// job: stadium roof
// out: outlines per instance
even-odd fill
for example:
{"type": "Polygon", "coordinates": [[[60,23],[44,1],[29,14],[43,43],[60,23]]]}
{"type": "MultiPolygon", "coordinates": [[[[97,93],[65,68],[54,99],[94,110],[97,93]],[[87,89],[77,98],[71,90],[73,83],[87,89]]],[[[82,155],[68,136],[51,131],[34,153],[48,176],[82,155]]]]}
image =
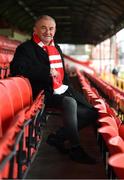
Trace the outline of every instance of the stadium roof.
{"type": "Polygon", "coordinates": [[[1,0],[0,5],[0,19],[4,19],[6,26],[10,26],[13,28],[18,29],[23,32],[31,34],[34,21],[37,17],[43,14],[47,14],[53,16],[56,20],[57,24],[57,28],[56,39],[58,43],[77,44],[97,44],[106,39],[110,37],[124,27],[124,0],[1,0]]]}

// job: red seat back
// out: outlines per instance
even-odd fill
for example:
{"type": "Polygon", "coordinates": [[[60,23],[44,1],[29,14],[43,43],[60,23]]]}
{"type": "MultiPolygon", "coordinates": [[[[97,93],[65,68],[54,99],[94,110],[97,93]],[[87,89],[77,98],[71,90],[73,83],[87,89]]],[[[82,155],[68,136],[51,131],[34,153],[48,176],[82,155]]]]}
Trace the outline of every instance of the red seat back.
{"type": "Polygon", "coordinates": [[[108,160],[110,167],[111,165],[116,175],[119,179],[124,179],[124,153],[118,153],[114,155],[113,155],[109,158],[109,162],[108,160]]]}
{"type": "Polygon", "coordinates": [[[18,88],[13,80],[8,78],[9,79],[0,80],[0,85],[1,83],[4,87],[5,85],[6,91],[7,91],[9,96],[11,100],[13,105],[14,113],[15,114],[20,110],[23,108],[23,104],[19,89],[18,88]]]}
{"type": "Polygon", "coordinates": [[[13,119],[14,115],[14,111],[12,102],[10,97],[7,91],[6,87],[1,84],[0,85],[0,103],[1,101],[0,106],[0,118],[2,130],[1,134],[4,134],[9,127],[12,119],[13,119]]]}
{"type": "Polygon", "coordinates": [[[27,78],[21,77],[11,77],[10,80],[11,78],[13,82],[14,80],[14,82],[18,88],[19,91],[22,99],[23,107],[23,108],[27,106],[31,105],[32,101],[32,89],[30,83],[27,78]]]}

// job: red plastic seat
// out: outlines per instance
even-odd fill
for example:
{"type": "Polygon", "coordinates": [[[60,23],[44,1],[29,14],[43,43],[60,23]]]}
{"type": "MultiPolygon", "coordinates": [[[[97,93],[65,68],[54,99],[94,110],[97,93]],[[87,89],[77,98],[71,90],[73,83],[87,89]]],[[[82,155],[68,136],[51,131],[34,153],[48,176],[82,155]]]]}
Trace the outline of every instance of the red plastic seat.
{"type": "Polygon", "coordinates": [[[102,136],[106,143],[107,145],[109,140],[109,139],[113,137],[120,135],[119,134],[118,130],[114,127],[112,126],[104,126],[99,128],[98,127],[98,132],[101,133],[102,136]]]}
{"type": "Polygon", "coordinates": [[[0,79],[3,79],[8,77],[9,73],[9,65],[10,67],[9,63],[10,64],[6,53],[0,53],[0,79]]]}
{"type": "Polygon", "coordinates": [[[22,99],[23,107],[25,107],[31,105],[32,101],[32,89],[30,83],[28,79],[21,76],[22,77],[13,77],[9,79],[13,79],[11,80],[14,81],[18,88],[22,99]]]}
{"type": "Polygon", "coordinates": [[[26,114],[24,115],[26,115],[26,119],[29,119],[35,116],[37,112],[37,111],[42,109],[44,105],[44,93],[45,92],[41,91],[33,102],[31,106],[30,105],[29,109],[26,110],[26,114]]]}
{"type": "Polygon", "coordinates": [[[97,104],[94,106],[94,107],[98,109],[99,112],[107,113],[107,109],[106,104],[104,100],[105,99],[98,98],[100,99],[97,99],[95,100],[97,104]]]}
{"type": "Polygon", "coordinates": [[[119,105],[120,109],[122,112],[123,114],[124,112],[124,97],[120,99],[119,105]]]}
{"type": "Polygon", "coordinates": [[[107,116],[99,119],[98,120],[98,121],[101,127],[108,126],[109,126],[109,125],[113,127],[117,130],[118,130],[118,124],[117,124],[115,119],[114,118],[114,117],[107,116]]]}
{"type": "Polygon", "coordinates": [[[106,105],[108,114],[112,117],[114,117],[114,118],[116,122],[118,127],[120,126],[122,121],[121,120],[119,117],[117,117],[116,111],[107,104],[106,105]]]}
{"type": "MultiPolygon", "coordinates": [[[[29,127],[27,123],[27,121],[25,126],[24,126],[24,122],[26,121],[25,115],[25,111],[23,110],[22,110],[15,116],[14,115],[13,121],[12,121],[10,126],[2,138],[1,137],[0,144],[0,169],[2,165],[1,174],[2,178],[6,178],[6,179],[10,178],[10,174],[9,174],[12,169],[11,170],[10,166],[13,166],[13,172],[11,174],[11,179],[17,179],[19,175],[19,171],[20,171],[25,171],[23,170],[27,168],[28,167],[24,164],[22,164],[22,170],[20,169],[18,172],[19,161],[18,163],[18,158],[21,159],[21,153],[25,152],[26,154],[25,160],[27,160],[28,149],[26,145],[26,138],[28,137],[29,133],[29,127]],[[11,165],[10,160],[13,156],[14,158],[14,163],[12,164],[11,165]],[[19,150],[20,149],[21,151],[17,157],[15,153],[16,151],[16,154],[19,150]],[[21,139],[21,146],[19,143],[21,139]],[[5,161],[6,161],[6,163],[2,163],[5,161]],[[23,126],[24,128],[25,127],[24,129],[23,131],[23,126]],[[23,132],[23,137],[22,135],[23,132]]],[[[32,150],[31,148],[31,152],[33,152],[32,150]]]]}
{"type": "Polygon", "coordinates": [[[120,135],[119,134],[117,129],[111,126],[104,126],[100,128],[98,128],[98,131],[101,135],[103,139],[101,139],[100,143],[101,147],[100,147],[102,152],[103,158],[103,159],[106,165],[106,161],[108,154],[109,153],[105,153],[109,151],[110,153],[110,148],[109,139],[113,137],[120,135]]]}
{"type": "MultiPolygon", "coordinates": [[[[12,159],[14,156],[15,155],[14,150],[15,142],[17,137],[17,133],[22,130],[21,129],[18,125],[17,126],[18,122],[17,120],[16,123],[11,125],[8,129],[4,135],[0,140],[0,164],[1,174],[2,178],[4,178],[8,179],[10,171],[10,170],[14,172],[11,172],[12,176],[16,178],[17,178],[17,167],[16,160],[12,166],[11,166],[10,159],[12,159]],[[13,165],[13,171],[11,168],[12,168],[13,165]],[[6,163],[3,162],[6,161],[6,163]],[[10,165],[11,167],[10,169],[10,165]]],[[[17,147],[16,148],[17,150],[17,147]]]]}
{"type": "Polygon", "coordinates": [[[0,103],[1,101],[0,106],[0,114],[1,128],[2,126],[1,131],[2,129],[1,135],[3,135],[9,127],[13,118],[14,118],[14,111],[13,104],[6,88],[6,87],[1,84],[0,85],[0,103]]]}
{"type": "Polygon", "coordinates": [[[6,87],[6,91],[7,91],[9,96],[11,100],[13,105],[14,113],[15,114],[20,110],[23,108],[23,104],[19,89],[18,88],[14,81],[13,80],[8,78],[9,79],[0,80],[0,84],[1,84],[6,87]]]}
{"type": "Polygon", "coordinates": [[[15,115],[21,110],[27,106],[30,106],[32,101],[32,90],[29,83],[27,79],[20,77],[15,77],[6,79],[0,81],[0,102],[2,102],[1,106],[0,104],[0,109],[1,123],[2,129],[1,136],[3,135],[8,128],[13,120],[14,115],[15,115]]]}
{"type": "Polygon", "coordinates": [[[116,175],[119,179],[124,179],[124,153],[120,153],[113,155],[109,158],[108,162],[109,164],[113,169],[116,175]]]}
{"type": "MultiPolygon", "coordinates": [[[[32,134],[29,134],[29,124],[27,123],[31,121],[31,118],[29,121],[26,117],[26,110],[31,106],[32,102],[32,90],[30,84],[28,80],[22,77],[13,77],[3,80],[0,81],[0,102],[2,102],[0,105],[0,122],[2,127],[1,130],[1,136],[2,142],[0,144],[0,159],[1,163],[5,165],[6,166],[2,167],[1,176],[3,178],[16,178],[20,177],[18,170],[23,173],[23,170],[28,167],[27,166],[23,164],[21,166],[21,168],[18,168],[18,164],[25,163],[23,162],[20,163],[21,156],[25,155],[25,151],[27,155],[31,150],[31,156],[33,152],[34,154],[34,150],[37,151],[33,148],[28,149],[26,145],[26,139],[28,138],[32,138],[36,128],[33,129],[32,134]],[[15,157],[17,157],[17,162],[15,158],[14,159],[14,161],[13,165],[14,171],[11,173],[10,162],[10,158],[14,155],[14,157],[15,157]],[[15,150],[13,155],[13,151],[13,147],[15,147],[16,152],[17,152],[21,150],[22,154],[20,154],[20,158],[18,160],[18,158],[19,157],[15,155],[15,150]],[[21,145],[17,143],[21,141],[17,138],[20,138],[23,137],[21,145]],[[5,164],[3,163],[6,159],[7,157],[7,160],[5,164]],[[24,132],[24,136],[21,136],[23,132],[24,132]],[[12,177],[9,175],[12,174],[12,177]],[[17,133],[21,133],[20,135],[17,133]],[[17,139],[19,140],[16,142],[17,139]]],[[[24,161],[29,160],[26,155],[24,159],[24,161]]],[[[39,108],[40,104],[39,102],[35,103],[39,105],[37,108],[39,108]]]]}
{"type": "Polygon", "coordinates": [[[120,136],[116,136],[111,138],[110,138],[108,142],[110,146],[109,147],[110,154],[113,155],[111,154],[122,153],[120,152],[124,153],[124,141],[120,136]]]}
{"type": "Polygon", "coordinates": [[[119,134],[122,138],[124,141],[124,124],[122,123],[119,128],[119,134]]]}

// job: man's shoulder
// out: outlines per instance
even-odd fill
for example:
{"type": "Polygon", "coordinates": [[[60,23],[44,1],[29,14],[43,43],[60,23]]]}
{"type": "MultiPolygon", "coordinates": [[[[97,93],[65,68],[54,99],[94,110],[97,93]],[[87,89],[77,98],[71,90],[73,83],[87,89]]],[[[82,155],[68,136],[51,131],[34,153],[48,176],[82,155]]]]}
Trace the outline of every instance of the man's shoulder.
{"type": "Polygon", "coordinates": [[[19,48],[28,48],[33,46],[33,44],[32,40],[28,40],[26,41],[21,43],[18,47],[19,48]]]}
{"type": "Polygon", "coordinates": [[[34,56],[35,52],[34,48],[34,44],[32,40],[28,40],[24,42],[19,45],[16,50],[16,53],[18,54],[22,53],[20,54],[26,54],[32,56],[34,56]]]}

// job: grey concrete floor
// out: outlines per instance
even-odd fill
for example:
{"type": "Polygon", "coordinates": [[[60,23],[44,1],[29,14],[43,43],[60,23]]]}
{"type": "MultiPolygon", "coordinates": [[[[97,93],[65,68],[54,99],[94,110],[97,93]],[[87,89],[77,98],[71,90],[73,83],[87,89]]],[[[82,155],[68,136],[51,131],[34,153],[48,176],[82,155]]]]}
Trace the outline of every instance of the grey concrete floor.
{"type": "Polygon", "coordinates": [[[82,164],[72,161],[69,157],[68,154],[61,154],[55,147],[48,145],[45,141],[47,137],[47,135],[58,127],[60,121],[58,120],[58,116],[51,116],[48,121],[47,126],[44,131],[44,132],[43,140],[39,148],[39,150],[33,163],[32,164],[30,169],[26,178],[29,179],[106,179],[105,171],[98,145],[97,146],[96,137],[94,131],[91,127],[84,128],[84,129],[80,131],[80,138],[82,146],[86,151],[88,153],[97,159],[99,159],[99,163],[94,165],[90,165],[82,164]]]}

